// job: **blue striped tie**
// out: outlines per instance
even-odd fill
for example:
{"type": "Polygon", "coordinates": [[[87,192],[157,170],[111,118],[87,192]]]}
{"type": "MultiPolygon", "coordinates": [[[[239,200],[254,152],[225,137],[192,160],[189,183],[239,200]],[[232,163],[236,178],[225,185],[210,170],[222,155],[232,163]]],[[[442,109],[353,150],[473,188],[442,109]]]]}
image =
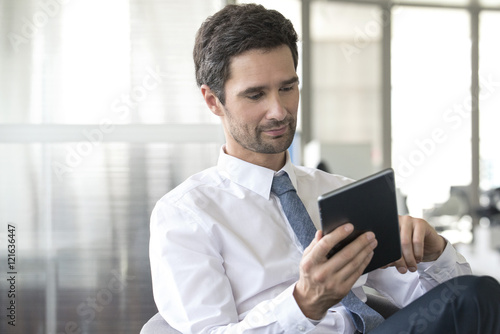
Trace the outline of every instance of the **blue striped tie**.
{"type": "MultiPolygon", "coordinates": [[[[297,194],[290,179],[286,173],[274,177],[272,184],[271,191],[278,196],[285,214],[293,230],[304,248],[310,244],[314,237],[316,229],[309,216],[306,209],[297,194]]],[[[375,311],[360,300],[351,290],[344,298],[341,302],[344,307],[348,310],[357,330],[363,333],[367,333],[379,325],[384,320],[382,316],[375,311]]]]}

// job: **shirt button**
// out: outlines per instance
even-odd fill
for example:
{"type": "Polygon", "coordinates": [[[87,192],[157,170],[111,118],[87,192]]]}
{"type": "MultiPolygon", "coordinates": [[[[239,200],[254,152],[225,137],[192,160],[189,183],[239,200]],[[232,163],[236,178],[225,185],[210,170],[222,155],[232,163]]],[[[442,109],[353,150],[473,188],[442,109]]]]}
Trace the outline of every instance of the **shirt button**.
{"type": "Polygon", "coordinates": [[[300,325],[296,328],[301,332],[305,332],[305,327],[301,325],[300,325]]]}

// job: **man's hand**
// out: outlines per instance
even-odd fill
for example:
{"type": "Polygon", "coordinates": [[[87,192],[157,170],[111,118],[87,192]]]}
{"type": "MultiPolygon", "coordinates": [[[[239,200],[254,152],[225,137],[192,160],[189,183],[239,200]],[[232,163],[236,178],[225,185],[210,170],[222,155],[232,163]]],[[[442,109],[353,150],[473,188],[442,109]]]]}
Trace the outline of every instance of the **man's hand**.
{"type": "Polygon", "coordinates": [[[324,237],[321,231],[317,231],[315,238],[305,250],[300,265],[300,277],[295,287],[293,295],[305,316],[316,321],[323,318],[329,308],[339,302],[345,297],[371,260],[373,256],[373,250],[377,245],[374,233],[368,232],[361,235],[329,259],[325,255],[339,242],[349,235],[353,230],[352,224],[345,224],[324,237]]]}
{"type": "Polygon", "coordinates": [[[403,274],[408,271],[415,272],[417,269],[417,263],[424,262],[435,261],[442,253],[446,245],[445,239],[439,235],[429,223],[422,219],[419,219],[408,216],[399,216],[400,233],[402,252],[402,258],[388,266],[395,266],[399,272],[403,274]]]}

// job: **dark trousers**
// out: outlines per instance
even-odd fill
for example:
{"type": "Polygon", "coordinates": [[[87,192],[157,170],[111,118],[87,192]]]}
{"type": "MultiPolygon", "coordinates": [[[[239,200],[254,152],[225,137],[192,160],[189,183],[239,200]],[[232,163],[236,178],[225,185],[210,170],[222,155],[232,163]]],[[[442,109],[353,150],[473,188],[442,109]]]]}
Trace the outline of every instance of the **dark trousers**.
{"type": "Polygon", "coordinates": [[[480,277],[474,276],[460,276],[441,284],[407,306],[394,314],[383,322],[380,326],[373,330],[370,334],[411,334],[417,333],[434,334],[456,334],[500,334],[500,285],[495,279],[485,276],[480,277]]]}

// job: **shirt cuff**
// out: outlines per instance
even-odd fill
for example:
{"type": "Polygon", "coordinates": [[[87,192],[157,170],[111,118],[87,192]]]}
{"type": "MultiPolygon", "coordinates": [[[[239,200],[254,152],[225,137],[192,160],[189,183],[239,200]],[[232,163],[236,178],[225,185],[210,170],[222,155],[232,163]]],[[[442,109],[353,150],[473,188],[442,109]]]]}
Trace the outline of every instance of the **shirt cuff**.
{"type": "Polygon", "coordinates": [[[279,297],[274,311],[278,322],[283,329],[285,333],[291,333],[300,334],[307,333],[314,329],[321,320],[318,321],[309,319],[303,314],[294,297],[293,298],[293,293],[295,286],[295,284],[285,290],[279,297]]]}
{"type": "Polygon", "coordinates": [[[418,271],[421,276],[427,276],[432,278],[438,282],[441,283],[459,275],[457,271],[457,265],[463,265],[467,263],[464,257],[456,251],[449,241],[447,241],[447,244],[443,252],[440,256],[436,261],[428,262],[421,262],[418,266],[418,271]]]}

